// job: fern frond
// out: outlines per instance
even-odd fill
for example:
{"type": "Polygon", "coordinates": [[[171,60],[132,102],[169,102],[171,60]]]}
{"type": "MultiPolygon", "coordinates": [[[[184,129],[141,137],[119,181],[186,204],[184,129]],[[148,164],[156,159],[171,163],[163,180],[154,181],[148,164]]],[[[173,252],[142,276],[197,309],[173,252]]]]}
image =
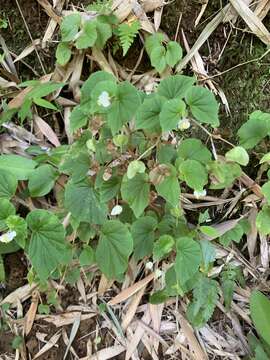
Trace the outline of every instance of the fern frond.
{"type": "Polygon", "coordinates": [[[131,22],[125,22],[119,25],[118,30],[118,34],[120,41],[121,46],[123,50],[123,55],[124,57],[132,44],[134,40],[134,39],[138,33],[140,28],[140,24],[138,20],[135,20],[131,22]]]}

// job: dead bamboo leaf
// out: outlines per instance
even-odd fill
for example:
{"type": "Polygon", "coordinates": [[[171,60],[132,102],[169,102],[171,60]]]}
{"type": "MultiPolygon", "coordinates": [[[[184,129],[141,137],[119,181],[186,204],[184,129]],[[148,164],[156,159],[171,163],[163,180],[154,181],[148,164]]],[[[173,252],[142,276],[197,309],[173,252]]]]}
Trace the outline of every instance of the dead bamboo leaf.
{"type": "MultiPolygon", "coordinates": [[[[58,24],[56,20],[52,18],[50,18],[44,35],[42,41],[42,48],[45,48],[47,42],[51,40],[53,36],[55,30],[58,24]]],[[[65,0],[54,0],[54,4],[53,7],[58,13],[62,13],[61,12],[65,3],[65,0]]]]}
{"type": "Polygon", "coordinates": [[[97,62],[101,69],[114,75],[114,73],[112,69],[107,60],[103,54],[101,50],[100,50],[95,47],[93,47],[92,50],[92,55],[93,59],[97,62]]]}
{"type": "Polygon", "coordinates": [[[266,16],[268,13],[270,9],[270,1],[268,0],[262,0],[258,2],[256,7],[254,11],[254,14],[261,20],[263,20],[266,16]]]}
{"type": "Polygon", "coordinates": [[[163,7],[159,8],[157,8],[154,13],[154,23],[155,31],[159,31],[158,30],[160,26],[163,12],[163,7]]]}
{"type": "Polygon", "coordinates": [[[107,304],[112,306],[124,301],[147,285],[148,283],[154,279],[154,273],[151,273],[143,279],[132,285],[129,288],[125,289],[108,302],[109,303],[107,304]]]}
{"type": "Polygon", "coordinates": [[[121,345],[115,345],[113,346],[99,350],[96,354],[91,355],[90,357],[88,356],[85,357],[80,359],[81,360],[106,360],[113,359],[125,351],[125,347],[121,345]]]}
{"type": "MultiPolygon", "coordinates": [[[[78,312],[72,312],[64,313],[57,315],[37,315],[36,318],[37,320],[41,320],[54,325],[57,327],[60,327],[68,325],[73,324],[74,320],[80,313],[80,312],[76,311],[78,312]]],[[[96,316],[96,313],[90,313],[86,314],[82,314],[80,317],[80,321],[88,320],[89,319],[96,316]]]]}
{"type": "Polygon", "coordinates": [[[68,339],[68,344],[64,355],[63,360],[65,360],[67,356],[71,346],[75,338],[79,328],[81,320],[81,313],[77,313],[79,314],[74,318],[74,320],[70,334],[69,341],[68,339]]]}
{"type": "Polygon", "coordinates": [[[35,114],[34,117],[34,121],[38,128],[41,133],[56,147],[60,146],[61,144],[58,139],[57,135],[55,133],[49,125],[49,124],[45,122],[42,118],[35,114]]]}
{"type": "Polygon", "coordinates": [[[266,236],[260,233],[259,235],[260,241],[260,254],[261,262],[262,266],[264,269],[265,270],[269,269],[269,248],[267,238],[266,236]]]}
{"type": "Polygon", "coordinates": [[[61,336],[61,332],[59,331],[53,335],[49,340],[34,357],[33,360],[37,359],[39,357],[45,353],[49,350],[54,346],[55,346],[61,336]]]}
{"type": "MultiPolygon", "coordinates": [[[[145,329],[143,328],[142,324],[138,322],[137,324],[138,324],[134,334],[131,338],[131,341],[128,343],[125,358],[125,360],[129,360],[136,349],[144,334],[145,333],[145,329]]],[[[145,313],[142,318],[141,320],[144,324],[148,325],[150,323],[151,319],[150,313],[149,311],[149,307],[147,307],[145,313]]]]}
{"type": "Polygon", "coordinates": [[[130,14],[132,10],[134,0],[122,0],[118,1],[114,1],[113,7],[112,8],[114,11],[114,15],[118,18],[120,22],[124,21],[130,14]]]}
{"type": "Polygon", "coordinates": [[[121,325],[124,331],[126,330],[131,322],[135,315],[140,302],[145,291],[146,287],[145,286],[137,292],[134,296],[124,316],[123,315],[122,323],[121,325]]]}
{"type": "Polygon", "coordinates": [[[207,40],[209,37],[218,26],[223,20],[226,13],[230,8],[230,4],[227,4],[213,19],[209,22],[201,33],[197,40],[185,57],[180,61],[176,68],[176,72],[181,72],[182,70],[188,63],[194,55],[201,47],[207,40]]]}
{"type": "Polygon", "coordinates": [[[155,11],[157,9],[164,6],[165,4],[166,3],[162,0],[142,0],[141,3],[142,7],[146,13],[155,11]]]}
{"type": "Polygon", "coordinates": [[[189,345],[193,352],[196,360],[208,360],[208,356],[203,350],[195,335],[193,330],[191,326],[187,320],[186,320],[182,314],[178,313],[175,313],[176,317],[186,338],[187,338],[189,345]]]}
{"type": "Polygon", "coordinates": [[[259,37],[261,41],[268,45],[270,44],[270,33],[262,22],[258,17],[258,16],[253,13],[243,0],[230,0],[230,2],[239,15],[245,22],[253,33],[258,37],[259,37]]]}
{"type": "Polygon", "coordinates": [[[253,266],[254,265],[254,253],[256,246],[258,233],[256,225],[256,219],[258,211],[256,208],[252,208],[250,212],[250,214],[248,218],[250,225],[250,230],[248,234],[247,235],[247,244],[249,255],[250,260],[253,266]]]}
{"type": "Polygon", "coordinates": [[[53,19],[59,24],[61,23],[61,17],[56,14],[52,6],[49,2],[48,0],[36,0],[44,9],[48,16],[53,19]]]}
{"type": "Polygon", "coordinates": [[[242,174],[239,180],[256,195],[260,198],[262,199],[263,197],[262,190],[261,192],[261,187],[253,180],[246,174],[243,171],[242,174]]]}
{"type": "Polygon", "coordinates": [[[34,291],[32,295],[32,299],[30,307],[26,314],[25,318],[24,319],[24,334],[27,336],[30,332],[32,328],[35,318],[38,306],[39,300],[39,293],[36,291],[34,291]]]}
{"type": "Polygon", "coordinates": [[[41,43],[40,39],[35,39],[32,44],[31,44],[24,49],[16,58],[14,61],[14,63],[19,61],[31,54],[34,50],[35,52],[35,47],[41,43]]]}
{"type": "Polygon", "coordinates": [[[195,27],[197,27],[206,9],[208,4],[208,0],[206,0],[205,3],[202,4],[200,12],[197,17],[195,21],[195,27]]]}
{"type": "Polygon", "coordinates": [[[20,302],[23,302],[29,298],[37,286],[36,284],[32,284],[32,285],[27,284],[17,289],[5,297],[0,303],[0,305],[6,304],[7,303],[11,305],[11,307],[15,307],[17,305],[17,301],[19,298],[20,302]]]}

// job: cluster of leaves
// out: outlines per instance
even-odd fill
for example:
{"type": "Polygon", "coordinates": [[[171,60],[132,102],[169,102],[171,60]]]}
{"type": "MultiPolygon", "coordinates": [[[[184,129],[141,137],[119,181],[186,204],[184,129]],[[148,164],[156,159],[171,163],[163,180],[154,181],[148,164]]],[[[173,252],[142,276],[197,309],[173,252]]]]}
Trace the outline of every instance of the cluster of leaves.
{"type": "MultiPolygon", "coordinates": [[[[70,119],[71,130],[75,133],[80,129],[80,135],[72,145],[64,145],[48,150],[34,146],[27,148],[29,158],[13,155],[0,155],[0,222],[2,234],[0,238],[0,255],[23,248],[32,265],[28,278],[44,285],[49,277],[58,278],[63,275],[71,282],[75,282],[80,273],[80,267],[87,267],[95,263],[106,277],[121,281],[127,268],[130,255],[137,261],[148,256],[157,267],[161,260],[168,261],[168,269],[164,275],[164,288],[151,296],[151,301],[156,303],[176,295],[182,296],[192,290],[193,298],[187,311],[190,321],[197,327],[201,326],[212,316],[220,291],[224,292],[225,306],[229,308],[235,283],[242,283],[238,268],[229,266],[223,270],[219,280],[208,276],[216,259],[214,246],[207,238],[217,239],[227,247],[231,241],[239,242],[248,229],[246,221],[242,220],[231,230],[221,236],[215,228],[206,224],[211,220],[207,212],[200,214],[198,224],[191,228],[188,224],[180,204],[181,189],[190,190],[199,198],[206,189],[222,189],[232,185],[248,161],[248,155],[244,147],[238,146],[229,151],[224,158],[214,159],[208,148],[198,139],[193,138],[183,139],[183,122],[200,123],[216,127],[218,123],[218,105],[213,94],[208,90],[195,84],[195,78],[179,75],[170,76],[161,81],[155,92],[148,95],[138,90],[128,82],[119,82],[110,74],[100,71],[91,75],[81,88],[81,103],[73,109],[70,119]],[[24,219],[15,212],[19,199],[38,198],[51,195],[60,176],[65,182],[64,188],[53,193],[57,210],[32,209],[24,219]],[[25,191],[19,186],[22,181],[28,185],[25,191]],[[65,218],[70,218],[69,225],[64,229],[65,218]],[[173,135],[176,140],[172,143],[166,139],[173,135]],[[75,240],[72,244],[66,240],[72,235],[75,240]],[[73,262],[80,264],[74,269],[73,262]]],[[[240,140],[244,140],[240,129],[240,140]]]]}
{"type": "Polygon", "coordinates": [[[30,80],[20,84],[19,87],[24,88],[28,88],[24,90],[25,94],[24,99],[21,105],[9,107],[7,104],[3,103],[3,111],[0,117],[0,124],[8,121],[18,112],[18,117],[22,124],[26,118],[32,118],[32,111],[33,105],[56,111],[59,109],[55,105],[43,98],[54,92],[61,89],[65,85],[61,83],[55,83],[50,81],[46,82],[41,82],[37,80],[30,80]]]}
{"type": "Polygon", "coordinates": [[[145,43],[146,50],[149,56],[152,66],[161,74],[168,66],[172,68],[181,60],[182,56],[182,49],[179,44],[175,41],[169,41],[165,44],[165,36],[159,32],[148,37],[145,43]]]}
{"type": "Polygon", "coordinates": [[[56,52],[56,58],[58,63],[63,66],[67,64],[70,60],[72,55],[72,46],[79,50],[95,47],[102,49],[114,33],[119,39],[120,44],[123,50],[123,55],[125,55],[132,44],[140,28],[140,24],[138,20],[127,21],[120,24],[116,17],[108,11],[108,6],[104,8],[97,7],[98,12],[92,12],[95,8],[89,7],[90,12],[82,13],[78,12],[65,16],[60,26],[61,34],[61,40],[58,45],[56,52]]]}

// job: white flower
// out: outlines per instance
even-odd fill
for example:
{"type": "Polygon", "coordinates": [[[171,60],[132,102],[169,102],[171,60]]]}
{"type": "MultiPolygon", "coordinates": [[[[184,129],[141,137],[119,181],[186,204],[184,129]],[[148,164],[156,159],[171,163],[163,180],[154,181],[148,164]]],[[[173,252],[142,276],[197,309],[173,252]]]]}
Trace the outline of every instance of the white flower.
{"type": "Polygon", "coordinates": [[[195,190],[194,193],[193,193],[197,200],[198,199],[202,197],[206,196],[207,193],[205,189],[201,190],[203,191],[199,191],[195,190]]]}
{"type": "Polygon", "coordinates": [[[178,123],[178,128],[182,131],[187,129],[191,126],[190,122],[188,118],[183,118],[185,119],[181,119],[178,123]]]}
{"type": "Polygon", "coordinates": [[[110,106],[111,104],[109,93],[106,91],[102,91],[98,98],[98,101],[97,102],[99,106],[102,106],[106,108],[110,106]]]}
{"type": "Polygon", "coordinates": [[[155,274],[155,279],[156,279],[164,275],[164,271],[160,270],[161,269],[156,269],[155,272],[154,276],[155,274]]]}
{"type": "Polygon", "coordinates": [[[0,236],[0,242],[4,243],[8,243],[12,241],[16,236],[16,234],[17,236],[16,231],[10,231],[0,236]]]}
{"type": "Polygon", "coordinates": [[[150,261],[146,263],[145,268],[149,270],[152,270],[153,268],[153,262],[150,261]]]}
{"type": "Polygon", "coordinates": [[[116,216],[121,214],[123,210],[122,206],[118,205],[117,205],[113,207],[111,211],[111,215],[113,216],[116,216]]]}

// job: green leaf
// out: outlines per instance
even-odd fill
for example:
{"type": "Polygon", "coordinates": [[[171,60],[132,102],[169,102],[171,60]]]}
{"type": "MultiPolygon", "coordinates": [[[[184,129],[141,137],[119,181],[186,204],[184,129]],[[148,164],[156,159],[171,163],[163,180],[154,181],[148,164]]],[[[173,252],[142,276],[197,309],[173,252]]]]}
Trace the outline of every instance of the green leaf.
{"type": "Polygon", "coordinates": [[[148,175],[144,174],[137,174],[134,178],[128,179],[126,175],[124,176],[121,187],[121,193],[123,200],[127,201],[134,213],[137,218],[142,214],[144,210],[148,205],[149,203],[150,185],[148,181],[148,175]]]}
{"type": "Polygon", "coordinates": [[[212,157],[211,153],[207,148],[201,141],[201,140],[197,139],[189,138],[191,139],[186,139],[181,142],[178,148],[178,155],[181,159],[186,160],[195,160],[201,162],[202,164],[206,164],[211,161],[212,157]]]}
{"type": "Polygon", "coordinates": [[[82,111],[80,105],[74,107],[70,115],[70,129],[71,133],[72,133],[85,126],[87,123],[89,117],[82,111]]]}
{"type": "Polygon", "coordinates": [[[261,189],[263,194],[269,204],[270,202],[270,181],[267,182],[263,185],[261,189]]]}
{"type": "Polygon", "coordinates": [[[202,262],[201,266],[202,270],[204,273],[208,273],[210,269],[212,264],[215,260],[216,256],[216,252],[215,248],[210,241],[206,240],[200,240],[200,243],[202,255],[202,262]]]}
{"type": "Polygon", "coordinates": [[[197,191],[202,191],[205,185],[207,184],[208,180],[208,175],[206,170],[204,166],[199,162],[195,160],[186,160],[180,164],[179,169],[181,179],[185,181],[188,186],[197,191]]]}
{"type": "Polygon", "coordinates": [[[26,220],[31,233],[30,242],[27,251],[31,262],[40,279],[45,280],[49,277],[50,273],[59,265],[64,263],[67,255],[68,249],[67,244],[65,241],[65,230],[58,218],[49,211],[39,209],[31,212],[27,215],[26,220]]]}
{"type": "Polygon", "coordinates": [[[94,21],[86,21],[83,25],[82,32],[78,38],[76,40],[75,45],[77,49],[86,49],[90,47],[94,46],[95,43],[97,39],[96,22],[94,21]]]}
{"type": "Polygon", "coordinates": [[[156,33],[147,37],[145,43],[145,47],[148,54],[150,57],[150,55],[154,48],[155,48],[161,45],[164,40],[165,39],[164,34],[160,33],[156,33]]]}
{"type": "Polygon", "coordinates": [[[215,98],[215,97],[211,91],[205,88],[198,86],[193,86],[187,93],[185,97],[186,101],[190,108],[193,116],[201,123],[205,123],[209,124],[214,127],[216,127],[219,125],[218,112],[219,106],[215,98]]]}
{"type": "Polygon", "coordinates": [[[48,101],[44,99],[40,98],[34,98],[33,101],[36,105],[49,109],[58,111],[57,110],[59,109],[57,107],[48,101]]]}
{"type": "Polygon", "coordinates": [[[70,15],[64,17],[64,18],[61,23],[60,28],[62,37],[62,41],[67,42],[74,40],[74,38],[78,32],[80,23],[81,21],[81,17],[79,13],[75,13],[70,15]]]}
{"type": "Polygon", "coordinates": [[[201,260],[201,249],[199,243],[195,241],[189,237],[181,237],[176,240],[177,254],[175,264],[176,275],[181,285],[185,284],[189,279],[191,279],[194,274],[198,271],[201,260]]]}
{"type": "Polygon", "coordinates": [[[18,245],[22,248],[25,248],[27,235],[27,225],[26,220],[17,215],[10,215],[5,221],[9,231],[16,231],[16,236],[14,239],[18,245]]]}
{"type": "Polygon", "coordinates": [[[5,270],[3,258],[1,255],[1,248],[0,251],[0,283],[4,283],[6,279],[5,272],[5,270]]]}
{"type": "Polygon", "coordinates": [[[256,220],[256,225],[258,230],[261,234],[266,235],[270,234],[270,207],[268,206],[263,206],[262,210],[258,213],[256,220]]]}
{"type": "Polygon", "coordinates": [[[230,245],[231,241],[233,241],[237,243],[239,243],[242,238],[244,234],[244,231],[240,223],[238,223],[234,228],[228,231],[219,238],[219,242],[224,246],[226,247],[230,245]]]}
{"type": "Polygon", "coordinates": [[[71,150],[67,152],[62,162],[59,167],[60,171],[71,176],[73,181],[79,181],[85,178],[89,170],[90,164],[90,159],[89,154],[85,151],[78,151],[71,149],[71,150]]]}
{"type": "Polygon", "coordinates": [[[100,21],[101,18],[99,17],[98,16],[96,24],[97,38],[95,44],[98,48],[102,49],[105,45],[107,41],[112,35],[112,31],[111,26],[107,23],[100,21]]]}
{"type": "Polygon", "coordinates": [[[71,57],[72,53],[68,43],[64,42],[60,42],[57,47],[56,52],[56,57],[57,63],[61,65],[61,66],[65,66],[69,61],[71,57]]]}
{"type": "Polygon", "coordinates": [[[180,98],[184,98],[188,92],[192,87],[195,81],[195,78],[182,75],[175,75],[173,76],[171,75],[162,80],[159,85],[157,91],[158,94],[168,99],[180,98]]]}
{"type": "Polygon", "coordinates": [[[225,156],[227,160],[236,162],[241,165],[245,166],[248,164],[249,160],[249,156],[247,152],[244,148],[240,146],[236,146],[226,153],[225,156]]]}
{"type": "Polygon", "coordinates": [[[133,249],[133,241],[131,235],[126,226],[119,221],[114,220],[110,220],[105,222],[101,229],[101,234],[96,251],[96,258],[98,265],[103,273],[110,279],[115,278],[122,274],[126,271],[128,263],[128,259],[133,249]]]}
{"type": "Polygon", "coordinates": [[[116,78],[111,74],[107,72],[103,71],[97,71],[90,75],[90,76],[84,83],[81,89],[81,104],[82,104],[90,100],[92,93],[93,90],[97,84],[104,81],[111,82],[116,82],[116,78]]]}
{"type": "Polygon", "coordinates": [[[0,169],[0,199],[5,198],[9,199],[14,196],[15,193],[18,185],[18,182],[15,175],[7,170],[3,171],[5,170],[0,169]]]}
{"type": "Polygon", "coordinates": [[[30,159],[17,155],[10,154],[8,155],[0,155],[0,171],[7,171],[13,175],[17,180],[27,180],[32,172],[38,164],[36,162],[30,159]]]}
{"type": "Polygon", "coordinates": [[[166,100],[164,97],[159,96],[155,94],[155,95],[145,99],[143,103],[138,109],[136,113],[135,122],[137,130],[138,129],[144,129],[148,130],[150,129],[154,129],[158,131],[160,130],[160,121],[159,116],[163,105],[166,100]]]}
{"type": "Polygon", "coordinates": [[[166,61],[169,66],[174,67],[177,63],[177,62],[181,60],[182,56],[182,49],[180,45],[175,41],[170,41],[167,45],[166,57],[166,61]]]}
{"type": "Polygon", "coordinates": [[[192,302],[188,307],[187,312],[187,316],[189,320],[195,327],[200,328],[204,326],[206,322],[210,319],[213,313],[217,303],[218,299],[218,283],[214,280],[201,276],[195,286],[193,292],[193,296],[194,298],[192,302]]]}
{"type": "Polygon", "coordinates": [[[176,157],[176,150],[174,145],[172,144],[160,144],[157,150],[157,160],[160,164],[165,163],[174,163],[174,161],[176,157]]]}
{"type": "Polygon", "coordinates": [[[212,161],[212,162],[208,164],[208,169],[211,175],[210,177],[212,180],[211,189],[222,189],[231,186],[235,180],[236,179],[242,174],[242,170],[240,166],[236,163],[227,163],[222,160],[218,160],[216,161],[212,161]]]}
{"type": "Polygon", "coordinates": [[[219,233],[214,227],[210,226],[200,226],[200,228],[199,228],[201,232],[205,235],[214,239],[219,237],[220,235],[219,233]]]}
{"type": "Polygon", "coordinates": [[[67,210],[71,212],[75,219],[81,222],[86,222],[92,224],[103,224],[106,218],[106,206],[100,203],[98,196],[96,192],[87,180],[75,183],[71,181],[66,185],[65,194],[65,198],[64,203],[67,210]]]}
{"type": "Polygon", "coordinates": [[[59,175],[55,168],[53,166],[49,165],[45,164],[47,165],[42,165],[37,168],[30,174],[29,179],[28,186],[30,194],[33,197],[40,197],[46,195],[53,189],[55,182],[59,175]]]}
{"type": "Polygon", "coordinates": [[[122,126],[132,119],[135,115],[136,112],[141,103],[139,94],[137,89],[132,85],[128,82],[123,82],[118,85],[116,94],[109,111],[107,115],[108,124],[111,129],[113,134],[114,134],[123,127],[122,126]]]}
{"type": "Polygon", "coordinates": [[[34,87],[28,94],[27,92],[26,98],[27,100],[37,98],[41,98],[46,96],[63,87],[66,84],[60,83],[46,82],[48,83],[40,83],[35,86],[34,87]]]}
{"type": "Polygon", "coordinates": [[[105,181],[103,179],[101,183],[97,188],[99,192],[101,202],[105,203],[114,198],[119,193],[121,184],[121,178],[119,177],[114,177],[116,176],[112,177],[109,180],[105,181]]]}
{"type": "Polygon", "coordinates": [[[134,256],[137,261],[148,255],[151,255],[153,250],[153,244],[155,237],[155,231],[157,227],[157,223],[156,219],[150,216],[145,216],[142,218],[140,218],[134,222],[131,227],[131,233],[133,238],[134,244],[134,256]]]}
{"type": "Polygon", "coordinates": [[[146,168],[145,169],[145,165],[142,161],[136,160],[134,160],[129,163],[127,171],[127,177],[128,179],[132,179],[137,173],[144,173],[146,168]]]}
{"type": "Polygon", "coordinates": [[[16,210],[12,203],[7,199],[1,199],[0,202],[0,231],[4,230],[7,226],[5,221],[10,215],[14,215],[16,214],[16,210]]]}
{"type": "Polygon", "coordinates": [[[155,185],[155,187],[159,195],[161,196],[167,201],[174,207],[178,206],[180,201],[180,187],[177,176],[176,175],[176,169],[172,166],[169,167],[170,173],[169,177],[165,175],[161,182],[155,185]]]}
{"type": "Polygon", "coordinates": [[[166,60],[165,56],[166,54],[166,50],[164,46],[160,45],[158,46],[156,46],[151,52],[150,57],[151,65],[160,73],[161,73],[165,70],[166,66],[166,60]]]}
{"type": "Polygon", "coordinates": [[[168,255],[172,250],[174,246],[175,242],[172,236],[168,235],[163,235],[154,243],[153,252],[153,257],[155,261],[160,260],[164,257],[168,255]]]}
{"type": "Polygon", "coordinates": [[[270,114],[259,111],[254,111],[249,117],[248,121],[242,125],[238,131],[238,135],[240,140],[240,145],[247,149],[253,148],[256,145],[265,137],[269,134],[270,130],[270,114]]]}
{"type": "Polygon", "coordinates": [[[266,154],[265,154],[260,161],[260,164],[267,162],[269,163],[270,161],[270,152],[266,154]]]}
{"type": "Polygon", "coordinates": [[[229,310],[233,299],[233,295],[236,284],[237,277],[237,273],[233,267],[229,265],[228,268],[221,273],[221,283],[223,295],[224,297],[225,307],[227,311],[229,310]]]}
{"type": "Polygon", "coordinates": [[[179,122],[186,114],[186,108],[185,104],[182,100],[178,99],[173,99],[169,100],[163,105],[162,110],[160,114],[160,122],[163,133],[164,132],[170,131],[177,128],[179,122]]]}
{"type": "Polygon", "coordinates": [[[151,304],[153,304],[155,305],[164,303],[169,297],[167,293],[166,289],[161,290],[155,292],[155,293],[151,295],[149,300],[151,304]]]}
{"type": "Polygon", "coordinates": [[[255,290],[253,290],[250,299],[250,305],[251,317],[257,331],[260,335],[266,342],[269,346],[270,344],[270,301],[264,294],[259,291],[255,290]]]}
{"type": "Polygon", "coordinates": [[[22,123],[28,116],[29,118],[31,115],[32,100],[31,99],[25,98],[25,99],[19,111],[18,112],[18,116],[22,123]]]}
{"type": "Polygon", "coordinates": [[[80,253],[79,260],[81,266],[88,266],[94,264],[95,260],[95,253],[93,249],[90,245],[85,245],[83,248],[82,252],[80,253]]]}

